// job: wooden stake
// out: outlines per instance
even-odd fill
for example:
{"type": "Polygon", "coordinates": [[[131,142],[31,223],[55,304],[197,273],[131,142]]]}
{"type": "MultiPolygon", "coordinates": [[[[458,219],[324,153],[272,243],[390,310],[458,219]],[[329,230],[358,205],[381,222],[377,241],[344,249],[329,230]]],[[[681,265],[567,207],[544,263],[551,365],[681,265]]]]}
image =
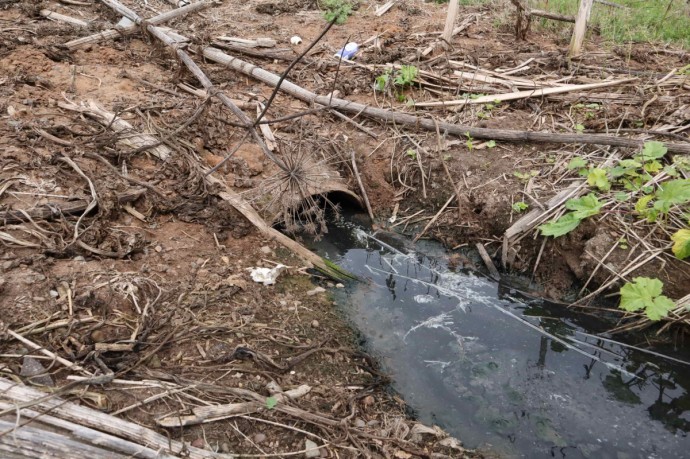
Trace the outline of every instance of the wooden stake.
{"type": "Polygon", "coordinates": [[[351,152],[351,157],[353,172],[355,176],[362,194],[362,195],[367,211],[373,224],[375,218],[370,203],[369,199],[359,173],[356,161],[356,159],[354,148],[351,152]]]}
{"type": "Polygon", "coordinates": [[[530,15],[530,11],[524,0],[510,0],[515,6],[517,10],[517,15],[515,27],[515,35],[518,40],[525,40],[530,27],[531,20],[530,15]]]}
{"type": "Polygon", "coordinates": [[[489,271],[491,277],[495,280],[500,280],[500,274],[490,257],[486,249],[482,243],[476,243],[476,247],[485,265],[489,271]]]}
{"type": "Polygon", "coordinates": [[[593,4],[593,0],[580,0],[580,4],[570,45],[568,53],[568,58],[571,58],[580,56],[583,42],[585,37],[586,30],[590,17],[591,11],[593,4]]]}
{"type": "Polygon", "coordinates": [[[451,47],[451,42],[454,28],[455,20],[457,16],[459,9],[459,0],[449,0],[447,15],[445,23],[445,27],[441,37],[444,42],[443,47],[447,48],[451,47]]]}

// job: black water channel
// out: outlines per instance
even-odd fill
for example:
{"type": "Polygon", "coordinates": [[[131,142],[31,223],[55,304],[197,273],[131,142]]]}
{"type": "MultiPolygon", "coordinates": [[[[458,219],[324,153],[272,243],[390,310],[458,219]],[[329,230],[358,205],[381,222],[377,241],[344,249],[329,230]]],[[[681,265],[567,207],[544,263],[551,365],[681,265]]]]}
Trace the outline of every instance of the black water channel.
{"type": "Polygon", "coordinates": [[[334,291],[335,299],[366,341],[366,348],[380,359],[393,381],[393,387],[413,409],[421,422],[438,425],[460,439],[466,447],[477,448],[495,457],[562,458],[690,458],[690,370],[689,357],[668,349],[644,350],[610,341],[603,324],[573,310],[523,298],[511,286],[486,279],[478,273],[449,270],[444,249],[435,243],[401,244],[343,221],[332,226],[329,234],[311,248],[365,280],[334,291]]]}

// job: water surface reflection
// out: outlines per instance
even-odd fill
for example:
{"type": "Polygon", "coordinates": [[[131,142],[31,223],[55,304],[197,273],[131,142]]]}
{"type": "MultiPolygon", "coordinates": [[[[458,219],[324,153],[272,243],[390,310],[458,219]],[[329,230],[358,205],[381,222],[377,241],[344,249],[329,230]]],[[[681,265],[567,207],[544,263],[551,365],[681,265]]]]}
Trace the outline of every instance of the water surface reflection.
{"type": "Polygon", "coordinates": [[[456,273],[448,269],[438,246],[430,245],[415,247],[416,253],[406,253],[393,247],[395,241],[385,241],[345,224],[314,245],[315,249],[368,281],[335,293],[339,302],[365,337],[371,350],[380,357],[399,391],[424,422],[438,424],[460,438],[469,447],[486,447],[504,457],[686,458],[690,442],[687,433],[690,427],[690,365],[675,361],[618,344],[596,334],[602,325],[587,316],[520,298],[515,290],[470,273],[456,273]]]}

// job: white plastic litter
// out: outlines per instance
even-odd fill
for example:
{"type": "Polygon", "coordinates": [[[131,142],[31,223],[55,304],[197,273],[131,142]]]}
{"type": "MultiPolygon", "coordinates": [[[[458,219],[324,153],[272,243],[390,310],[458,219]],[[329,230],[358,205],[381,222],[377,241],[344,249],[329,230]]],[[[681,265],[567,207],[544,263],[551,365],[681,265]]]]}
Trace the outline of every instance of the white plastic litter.
{"type": "Polygon", "coordinates": [[[296,36],[291,37],[290,41],[292,45],[299,45],[302,41],[301,37],[300,37],[296,35],[296,36]]]}
{"type": "Polygon", "coordinates": [[[359,46],[356,42],[351,42],[346,44],[344,48],[340,49],[338,52],[333,55],[336,57],[349,60],[353,58],[355,54],[359,51],[359,46]]]}
{"type": "Polygon", "coordinates": [[[285,270],[287,266],[280,264],[272,268],[262,268],[264,267],[251,268],[251,272],[250,274],[253,281],[267,285],[271,285],[275,284],[277,279],[281,272],[285,270]]]}
{"type": "Polygon", "coordinates": [[[116,27],[122,28],[126,28],[135,25],[135,23],[128,18],[126,17],[122,17],[122,18],[116,25],[116,27]]]}

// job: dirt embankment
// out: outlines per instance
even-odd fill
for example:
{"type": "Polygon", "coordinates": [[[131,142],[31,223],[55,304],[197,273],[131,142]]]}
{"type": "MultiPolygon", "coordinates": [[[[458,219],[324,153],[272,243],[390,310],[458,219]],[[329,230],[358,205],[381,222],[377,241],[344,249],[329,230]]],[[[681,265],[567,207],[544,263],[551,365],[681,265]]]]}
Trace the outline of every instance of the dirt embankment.
{"type": "MultiPolygon", "coordinates": [[[[6,329],[19,333],[39,347],[95,373],[113,372],[112,383],[62,395],[152,428],[206,450],[274,457],[318,447],[323,457],[459,457],[467,453],[442,433],[416,424],[407,417],[404,402],[386,391],[384,378],[372,360],[357,349],[356,338],[323,292],[315,291],[298,258],[264,237],[204,179],[204,169],[215,166],[243,140],[245,131],[215,98],[208,98],[192,75],[149,35],[138,34],[67,49],[62,45],[116,24],[121,19],[102,3],[0,1],[0,244],[0,296],[6,329]],[[166,430],[155,422],[162,414],[189,414],[192,407],[245,401],[241,395],[270,398],[277,385],[286,391],[308,383],[312,391],[284,407],[270,403],[244,415],[197,426],[166,430]],[[133,127],[116,135],[111,126],[63,108],[66,100],[80,103],[91,99],[133,127]],[[167,161],[131,147],[126,139],[142,131],[158,137],[173,153],[167,161]],[[274,267],[278,262],[290,266],[275,286],[259,286],[249,278],[250,267],[274,267]],[[74,27],[43,12],[44,8],[88,22],[74,27]]],[[[511,205],[522,200],[537,208],[560,190],[566,159],[573,155],[608,154],[596,147],[498,143],[388,126],[355,116],[353,124],[322,110],[270,125],[282,158],[314,161],[339,171],[351,189],[358,189],[349,165],[353,150],[380,227],[415,236],[437,215],[425,233],[453,249],[480,240],[498,261],[502,233],[519,217],[511,205]]],[[[452,51],[423,54],[443,22],[445,6],[407,0],[380,17],[373,16],[373,3],[363,2],[343,26],[336,26],[290,74],[290,80],[321,95],[333,91],[356,102],[410,112],[412,101],[456,95],[454,61],[477,67],[509,69],[531,59],[532,68],[554,80],[571,73],[584,82],[598,73],[569,71],[556,40],[534,34],[528,42],[516,44],[507,31],[492,27],[489,10],[465,10],[472,18],[454,38],[452,51]],[[378,77],[397,75],[385,63],[413,65],[427,72],[418,85],[376,87],[378,77]],[[355,66],[338,66],[331,55],[349,40],[364,44],[355,66]]],[[[166,24],[201,46],[221,36],[275,39],[276,50],[246,49],[243,58],[278,75],[325,25],[315,2],[241,2],[232,0],[166,24]],[[289,45],[293,35],[303,36],[303,44],[289,45]]],[[[600,103],[593,118],[566,99],[531,100],[430,113],[449,122],[492,128],[527,130],[568,130],[575,121],[591,131],[613,125],[633,129],[653,119],[672,121],[673,111],[657,100],[645,105],[600,103]]],[[[588,221],[572,234],[555,241],[526,238],[510,250],[511,269],[534,274],[548,296],[559,297],[596,270],[592,285],[604,283],[609,269],[593,269],[620,235],[618,228],[588,221]]],[[[255,143],[246,143],[215,175],[259,210],[273,207],[257,197],[275,180],[276,168],[255,143]]],[[[271,88],[234,71],[198,60],[212,82],[251,116],[271,95],[271,88]]],[[[4,376],[27,375],[25,353],[48,369],[51,384],[64,385],[73,372],[9,337],[1,343],[4,376]]],[[[607,53],[611,62],[654,74],[681,64],[676,54],[607,53]]],[[[671,297],[686,292],[689,272],[659,257],[641,269],[661,272],[671,297]]],[[[315,108],[279,93],[267,115],[273,120],[315,108]]],[[[171,8],[168,1],[122,2],[147,17],[171,8]]],[[[617,249],[608,254],[608,264],[628,261],[617,249]]],[[[626,85],[625,98],[636,92],[626,85]]]]}
{"type": "MultiPolygon", "coordinates": [[[[199,85],[169,53],[141,34],[66,51],[61,44],[111,27],[120,19],[101,3],[83,4],[20,1],[0,4],[0,239],[0,302],[3,310],[0,367],[5,378],[38,382],[57,390],[59,396],[153,429],[198,450],[272,457],[295,455],[313,457],[470,457],[455,439],[411,420],[404,402],[387,391],[387,381],[374,360],[359,350],[358,338],[322,289],[318,291],[299,258],[266,238],[204,181],[202,169],[217,164],[244,135],[220,104],[181,90],[178,84],[199,85]],[[189,415],[195,407],[248,402],[252,408],[228,419],[176,428],[162,428],[160,417],[189,415]],[[91,99],[134,127],[116,134],[109,123],[103,124],[62,107],[68,101],[80,103],[91,99]],[[144,151],[137,152],[125,141],[141,131],[163,138],[173,153],[166,161],[144,151]],[[280,262],[288,267],[274,286],[259,285],[249,278],[252,267],[273,267],[280,262]],[[43,8],[88,21],[86,28],[44,18],[43,8]],[[73,377],[110,374],[108,384],[75,387],[73,377]],[[308,385],[311,390],[294,401],[285,401],[281,392],[308,385]],[[77,363],[82,370],[65,367],[65,362],[77,363]]],[[[206,34],[274,38],[284,47],[295,26],[283,12],[262,13],[255,3],[228,2],[169,25],[192,38],[206,34]]],[[[255,144],[247,143],[216,174],[246,199],[276,171],[255,144]]],[[[272,129],[285,149],[308,143],[327,145],[322,139],[343,134],[338,121],[311,116],[299,123],[277,124],[272,129]]],[[[209,77],[252,115],[258,100],[267,100],[270,89],[220,67],[205,65],[209,77]]],[[[324,25],[319,12],[305,3],[290,11],[301,22],[300,33],[309,38],[324,25]]],[[[274,119],[307,108],[281,95],[268,115],[274,119]]],[[[145,16],[169,9],[168,2],[152,0],[145,11],[141,2],[123,2],[145,16]]],[[[319,74],[309,67],[300,66],[295,76],[302,81],[319,74]]],[[[258,60],[280,73],[283,63],[258,60]]],[[[323,288],[336,288],[334,283],[322,281],[323,288]]]]}

